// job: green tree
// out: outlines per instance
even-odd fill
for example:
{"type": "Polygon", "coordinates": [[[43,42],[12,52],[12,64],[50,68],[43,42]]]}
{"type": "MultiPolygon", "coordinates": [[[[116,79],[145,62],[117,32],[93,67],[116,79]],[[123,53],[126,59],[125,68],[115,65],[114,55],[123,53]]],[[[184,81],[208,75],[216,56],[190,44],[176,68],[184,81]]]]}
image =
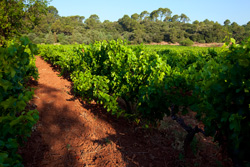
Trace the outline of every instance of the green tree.
{"type": "Polygon", "coordinates": [[[64,27],[62,25],[61,19],[56,20],[51,26],[51,29],[52,31],[57,33],[58,34],[63,32],[64,27]]]}
{"type": "Polygon", "coordinates": [[[95,14],[92,14],[89,18],[85,20],[85,24],[87,29],[93,29],[98,28],[101,22],[100,23],[99,16],[95,14]]]}
{"type": "Polygon", "coordinates": [[[198,25],[200,23],[198,22],[200,21],[197,20],[193,21],[194,26],[195,25],[198,25]]]}
{"type": "Polygon", "coordinates": [[[138,21],[139,19],[139,14],[135,13],[132,15],[131,14],[131,19],[138,21]]]}
{"type": "Polygon", "coordinates": [[[120,24],[117,22],[111,22],[107,20],[105,20],[102,24],[102,29],[107,32],[113,32],[117,33],[115,32],[121,33],[122,32],[122,28],[120,24]]]}
{"type": "Polygon", "coordinates": [[[133,43],[138,44],[142,43],[147,40],[146,37],[147,39],[147,35],[143,30],[139,29],[132,32],[134,33],[131,35],[131,41],[132,39],[133,43]]]}
{"type": "Polygon", "coordinates": [[[55,20],[54,23],[51,24],[51,28],[52,32],[56,32],[58,34],[63,33],[67,35],[72,35],[74,29],[77,29],[79,32],[79,29],[83,29],[84,23],[83,25],[83,21],[85,18],[84,16],[80,16],[76,15],[77,16],[60,17],[60,18],[55,20]],[[79,28],[80,27],[82,28],[79,28]]]}
{"type": "Polygon", "coordinates": [[[163,41],[164,37],[164,31],[163,27],[165,27],[164,24],[164,22],[156,21],[158,22],[147,21],[143,24],[145,28],[145,31],[148,35],[150,38],[149,42],[159,42],[163,41]]]}
{"type": "Polygon", "coordinates": [[[55,43],[55,39],[54,36],[51,31],[46,35],[45,40],[46,38],[45,42],[48,44],[52,44],[55,43]]]}
{"type": "Polygon", "coordinates": [[[48,9],[48,13],[50,13],[55,17],[59,17],[58,10],[53,6],[49,6],[48,9]]]}
{"type": "Polygon", "coordinates": [[[85,39],[84,38],[83,42],[88,44],[93,43],[96,41],[104,40],[107,39],[106,33],[98,30],[88,30],[86,34],[84,35],[85,39]]]}
{"type": "Polygon", "coordinates": [[[175,15],[171,18],[171,22],[174,22],[179,21],[180,16],[179,15],[175,15]]]}
{"type": "Polygon", "coordinates": [[[13,38],[13,37],[21,35],[20,32],[24,29],[31,30],[29,29],[34,28],[35,24],[36,26],[41,18],[42,17],[38,17],[42,14],[47,12],[47,0],[1,0],[0,3],[0,43],[4,44],[4,41],[13,38]]]}
{"type": "Polygon", "coordinates": [[[73,31],[71,38],[71,43],[75,43],[82,44],[83,42],[83,38],[81,33],[79,33],[76,29],[74,30],[73,31]]]}
{"type": "Polygon", "coordinates": [[[163,18],[166,22],[167,21],[171,18],[172,11],[168,8],[160,8],[159,7],[158,12],[160,16],[160,20],[163,21],[163,18]]]}
{"type": "Polygon", "coordinates": [[[190,21],[189,17],[188,17],[184,14],[182,13],[180,16],[180,21],[184,23],[186,23],[190,21]]]}
{"type": "Polygon", "coordinates": [[[119,19],[118,22],[122,27],[124,31],[128,31],[131,32],[137,29],[140,29],[141,28],[139,23],[135,20],[130,18],[128,15],[124,15],[123,18],[119,19]]]}
{"type": "Polygon", "coordinates": [[[37,37],[32,41],[36,44],[40,44],[44,42],[43,38],[37,37]]]}
{"type": "Polygon", "coordinates": [[[141,12],[140,15],[140,20],[146,20],[149,16],[150,13],[149,12],[145,10],[146,11],[141,12]]]}
{"type": "Polygon", "coordinates": [[[57,35],[59,43],[63,45],[65,45],[70,44],[71,38],[71,36],[68,36],[67,34],[67,36],[63,33],[57,35]]]}
{"type": "Polygon", "coordinates": [[[245,35],[245,31],[244,27],[243,27],[239,25],[235,22],[234,21],[231,25],[230,30],[231,28],[232,35],[234,39],[236,39],[237,42],[239,42],[245,39],[244,33],[245,35]]]}
{"type": "Polygon", "coordinates": [[[250,20],[246,25],[242,26],[245,28],[245,34],[244,35],[246,38],[250,36],[250,20]]]}
{"type": "Polygon", "coordinates": [[[150,15],[150,19],[153,21],[157,21],[158,20],[159,14],[160,12],[157,10],[155,10],[151,12],[150,15]]]}
{"type": "Polygon", "coordinates": [[[26,35],[28,36],[27,37],[33,42],[34,42],[34,41],[37,37],[38,36],[34,33],[30,33],[26,35]]]}
{"type": "Polygon", "coordinates": [[[164,41],[165,41],[169,42],[174,43],[178,41],[178,36],[177,38],[178,34],[178,31],[174,28],[171,29],[166,33],[164,37],[164,41]]]}
{"type": "Polygon", "coordinates": [[[224,26],[227,26],[231,24],[231,21],[228,19],[224,21],[224,26]]]}
{"type": "Polygon", "coordinates": [[[222,25],[217,22],[213,25],[212,29],[214,42],[221,42],[219,43],[223,42],[224,39],[227,34],[226,33],[225,27],[222,26],[222,25]]]}

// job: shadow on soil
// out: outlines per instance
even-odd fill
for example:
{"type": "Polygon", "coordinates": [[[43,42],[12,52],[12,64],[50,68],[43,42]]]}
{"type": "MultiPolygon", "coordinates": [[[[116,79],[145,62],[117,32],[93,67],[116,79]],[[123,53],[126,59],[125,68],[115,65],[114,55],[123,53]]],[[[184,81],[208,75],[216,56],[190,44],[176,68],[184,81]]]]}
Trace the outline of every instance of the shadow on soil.
{"type": "MultiPolygon", "coordinates": [[[[52,100],[58,98],[56,94],[62,90],[60,90],[39,84],[39,89],[35,90],[48,95],[45,96],[51,96],[45,101],[43,101],[41,107],[37,108],[40,113],[40,118],[32,135],[24,147],[19,150],[24,160],[24,167],[64,166],[62,167],[84,166],[92,165],[99,166],[119,166],[120,162],[112,162],[120,158],[114,158],[114,152],[108,153],[106,152],[115,147],[118,153],[120,153],[125,165],[123,166],[145,166],[155,166],[159,167],[164,166],[177,166],[181,163],[178,157],[178,152],[171,147],[171,142],[165,138],[159,133],[152,130],[145,130],[138,128],[127,121],[127,120],[110,115],[101,105],[93,104],[86,104],[82,102],[82,107],[91,111],[95,118],[110,124],[115,130],[115,134],[107,134],[107,137],[90,141],[102,149],[93,153],[91,163],[80,162],[77,158],[79,155],[76,151],[69,149],[73,147],[70,142],[76,138],[84,140],[84,135],[79,137],[79,134],[87,134],[88,128],[79,120],[79,116],[75,116],[71,114],[72,110],[65,105],[59,106],[52,100]]],[[[40,97],[35,97],[32,102],[37,103],[40,97]]],[[[73,98],[70,101],[80,100],[77,98],[73,98]]]]}
{"type": "MultiPolygon", "coordinates": [[[[171,141],[165,137],[165,134],[163,135],[157,131],[147,129],[147,130],[139,128],[135,126],[127,120],[122,118],[117,118],[109,113],[104,109],[102,105],[94,104],[89,104],[82,101],[79,97],[77,99],[74,95],[74,92],[72,87],[70,93],[72,96],[72,98],[66,100],[71,101],[79,100],[84,108],[91,111],[95,118],[99,119],[111,125],[115,130],[116,134],[107,134],[107,137],[91,141],[99,145],[103,148],[112,145],[116,145],[117,150],[121,153],[123,161],[126,163],[126,166],[140,166],[149,167],[153,166],[162,167],[167,166],[169,167],[174,166],[178,166],[183,162],[179,158],[179,152],[173,149],[171,141]]],[[[99,151],[93,156],[94,166],[109,166],[107,161],[114,159],[113,154],[108,154],[104,151],[99,151]],[[103,160],[95,160],[99,158],[103,160]]],[[[71,86],[74,86],[70,78],[70,74],[66,72],[61,76],[65,79],[71,82],[71,86]]],[[[60,68],[49,63],[52,70],[56,72],[60,71],[60,68]]],[[[114,161],[112,164],[116,166],[114,161]]],[[[66,128],[62,126],[61,129],[66,128]]],[[[59,118],[56,119],[61,121],[59,118]]],[[[64,112],[68,110],[66,109],[64,112]]]]}
{"type": "MultiPolygon", "coordinates": [[[[61,90],[49,87],[48,86],[39,84],[39,89],[37,90],[45,94],[51,97],[44,101],[43,100],[41,107],[37,108],[39,112],[39,120],[31,136],[25,146],[20,149],[21,156],[23,157],[23,162],[25,167],[30,167],[59,166],[66,167],[81,166],[78,161],[76,157],[76,152],[70,149],[73,146],[69,145],[74,138],[82,138],[77,134],[82,134],[82,131],[86,131],[86,128],[76,115],[70,114],[71,110],[68,106],[64,105],[59,106],[55,104],[53,99],[60,98],[55,94],[61,93],[61,90]]],[[[35,96],[31,103],[37,103],[40,98],[35,96]]]]}
{"type": "MultiPolygon", "coordinates": [[[[218,147],[214,144],[208,141],[207,142],[202,138],[196,143],[194,147],[197,151],[195,156],[191,156],[187,158],[184,157],[184,149],[176,149],[176,147],[180,147],[176,143],[176,135],[173,135],[173,133],[184,133],[178,129],[171,129],[171,132],[167,131],[161,132],[155,129],[144,129],[137,126],[127,120],[123,118],[117,118],[106,111],[101,105],[95,104],[91,104],[81,101],[83,108],[89,109],[94,114],[96,118],[108,123],[116,130],[116,134],[110,134],[106,137],[98,140],[93,140],[93,142],[105,147],[109,145],[116,145],[116,147],[122,155],[123,160],[126,162],[126,166],[133,167],[168,167],[201,166],[205,167],[218,166],[232,166],[231,160],[226,156],[222,154],[222,157],[218,157],[219,153],[218,147]]],[[[101,156],[103,152],[100,152],[95,155],[97,156],[101,156]]],[[[103,166],[103,163],[97,163],[96,166],[103,166]]],[[[183,140],[178,142],[184,142],[184,138],[183,140]]],[[[113,157],[107,157],[111,159],[113,157]]],[[[103,154],[107,156],[104,152],[103,154]]]]}
{"type": "MultiPolygon", "coordinates": [[[[123,160],[126,162],[127,166],[132,167],[136,166],[140,167],[144,166],[145,167],[152,167],[156,166],[161,167],[167,166],[165,167],[179,166],[182,162],[178,159],[179,152],[173,149],[171,145],[172,144],[170,140],[164,137],[164,135],[155,130],[145,129],[140,128],[135,126],[130,122],[122,118],[117,118],[106,111],[101,105],[93,104],[86,104],[85,102],[81,102],[83,107],[90,110],[94,114],[96,118],[106,122],[112,125],[116,132],[116,134],[110,134],[106,137],[98,140],[93,140],[94,143],[97,143],[103,147],[107,147],[109,145],[116,145],[116,147],[122,155],[123,160]]],[[[102,152],[98,152],[96,156],[101,156],[102,152]]],[[[95,165],[98,166],[104,166],[100,163],[95,165]]]]}

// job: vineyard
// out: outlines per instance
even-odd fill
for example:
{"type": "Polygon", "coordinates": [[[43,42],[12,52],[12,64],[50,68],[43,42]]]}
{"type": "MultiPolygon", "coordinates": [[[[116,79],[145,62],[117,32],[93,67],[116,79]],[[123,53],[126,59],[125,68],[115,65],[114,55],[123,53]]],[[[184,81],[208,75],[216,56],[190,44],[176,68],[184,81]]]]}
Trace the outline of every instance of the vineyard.
{"type": "Polygon", "coordinates": [[[173,7],[177,7],[180,15],[173,13],[166,5],[149,12],[153,4],[137,2],[98,3],[106,12],[99,16],[91,11],[101,14],[94,1],[63,2],[48,0],[1,0],[0,5],[0,144],[0,167],[55,167],[60,166],[80,167],[100,166],[139,167],[191,167],[201,166],[250,167],[250,34],[250,22],[244,17],[248,14],[247,3],[217,3],[214,9],[214,3],[209,2],[205,5],[195,2],[167,4],[173,7]],[[121,6],[132,11],[133,7],[140,6],[143,11],[131,15],[125,14],[126,10],[119,10],[121,6]],[[60,17],[57,7],[69,13],[60,17]],[[187,14],[195,18],[190,18],[179,9],[190,9],[187,14]],[[107,20],[106,14],[112,15],[112,21],[107,20]],[[202,7],[213,10],[203,11],[202,7]],[[76,15],[69,14],[72,9],[76,15]],[[192,10],[198,6],[200,10],[192,10]],[[207,19],[212,17],[215,21],[207,19]]]}
{"type": "Polygon", "coordinates": [[[21,165],[21,158],[17,153],[17,149],[30,135],[33,127],[39,118],[37,110],[30,110],[27,106],[33,95],[33,90],[26,85],[30,77],[37,79],[38,75],[33,56],[38,51],[44,60],[52,64],[55,68],[60,70],[61,75],[67,76],[73,82],[74,96],[81,97],[82,101],[90,102],[94,101],[102,106],[113,115],[126,118],[134,122],[140,127],[149,128],[159,127],[161,122],[165,117],[169,117],[177,122],[187,133],[184,142],[185,157],[190,153],[189,149],[195,134],[201,133],[205,136],[212,136],[229,154],[235,166],[246,166],[250,164],[248,156],[250,152],[250,136],[249,132],[250,128],[250,76],[249,72],[250,62],[250,38],[246,43],[237,44],[231,39],[231,44],[227,43],[221,48],[175,47],[144,46],[146,45],[133,46],[127,45],[125,41],[120,40],[114,41],[100,41],[90,45],[39,45],[37,49],[27,38],[21,38],[21,44],[9,44],[7,48],[1,47],[0,89],[1,93],[0,102],[1,115],[0,120],[1,131],[0,144],[1,151],[0,166],[13,166],[21,165]],[[195,112],[197,120],[201,121],[205,127],[187,125],[182,117],[190,112],[195,112]]]}
{"type": "Polygon", "coordinates": [[[143,46],[129,46],[123,41],[112,41],[108,42],[104,41],[97,42],[92,45],[62,46],[44,45],[39,46],[41,56],[47,61],[60,68],[62,74],[68,73],[74,84],[74,92],[85,100],[90,101],[94,100],[105,108],[114,115],[121,116],[134,120],[138,124],[145,127],[157,126],[164,116],[170,116],[174,119],[181,122],[177,115],[184,115],[191,110],[197,113],[196,117],[204,123],[205,127],[204,131],[197,127],[193,128],[187,125],[183,125],[188,134],[185,140],[188,148],[190,142],[188,138],[192,139],[195,134],[201,132],[208,136],[213,136],[215,140],[226,147],[235,164],[249,164],[248,159],[250,145],[248,141],[250,140],[249,130],[250,126],[249,122],[250,94],[249,90],[250,86],[250,75],[248,71],[250,64],[250,40],[242,45],[236,44],[232,39],[232,45],[225,44],[223,48],[217,49],[192,48],[188,49],[160,49],[143,46]],[[124,106],[119,105],[119,101],[124,102],[124,106]]]}

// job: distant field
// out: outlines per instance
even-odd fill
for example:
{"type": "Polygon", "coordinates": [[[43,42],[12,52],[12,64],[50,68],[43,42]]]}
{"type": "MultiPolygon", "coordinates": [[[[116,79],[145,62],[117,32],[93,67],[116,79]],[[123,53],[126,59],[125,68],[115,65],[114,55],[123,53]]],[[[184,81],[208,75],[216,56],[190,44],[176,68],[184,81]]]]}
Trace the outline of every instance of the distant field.
{"type": "MultiPolygon", "coordinates": [[[[216,51],[219,51],[223,48],[221,47],[204,47],[192,46],[188,46],[172,45],[142,45],[145,47],[151,50],[156,50],[154,51],[160,52],[166,50],[172,51],[183,52],[183,51],[185,52],[189,51],[194,52],[204,52],[202,53],[209,51],[207,50],[212,49],[216,51]]],[[[140,45],[131,45],[130,47],[134,48],[140,45]]]]}
{"type": "MultiPolygon", "coordinates": [[[[185,56],[192,55],[198,55],[196,54],[203,55],[211,54],[209,53],[212,49],[213,50],[216,52],[220,52],[222,49],[222,47],[206,47],[190,46],[172,45],[152,45],[143,44],[139,45],[127,45],[129,49],[130,48],[136,50],[141,47],[145,48],[143,49],[149,51],[154,51],[158,53],[158,54],[162,56],[165,55],[187,55],[185,56]]],[[[83,45],[79,44],[63,45],[57,45],[57,48],[56,45],[48,44],[44,46],[47,46],[56,47],[58,51],[62,51],[64,52],[70,50],[71,50],[74,48],[82,47],[84,44],[83,45]]],[[[42,47],[45,45],[39,45],[38,46],[42,47]]],[[[84,45],[87,46],[91,46],[89,45],[84,45]]]]}

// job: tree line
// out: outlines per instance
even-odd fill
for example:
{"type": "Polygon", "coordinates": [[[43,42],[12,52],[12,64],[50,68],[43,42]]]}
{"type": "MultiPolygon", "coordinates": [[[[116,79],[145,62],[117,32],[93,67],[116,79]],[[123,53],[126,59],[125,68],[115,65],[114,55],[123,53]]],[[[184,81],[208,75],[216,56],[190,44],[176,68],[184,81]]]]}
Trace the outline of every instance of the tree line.
{"type": "MultiPolygon", "coordinates": [[[[29,37],[31,41],[37,44],[42,43],[50,44],[55,43],[65,44],[82,43],[89,44],[100,40],[125,39],[133,44],[157,42],[156,43],[163,41],[172,43],[181,42],[186,40],[190,40],[201,43],[223,42],[226,36],[233,37],[239,42],[243,40],[248,36],[250,36],[250,21],[246,24],[241,26],[236,23],[226,19],[223,25],[222,25],[217,22],[211,21],[207,19],[203,21],[194,21],[190,24],[190,18],[184,14],[179,15],[175,14],[173,15],[171,10],[168,8],[160,8],[151,12],[143,11],[139,14],[135,13],[130,16],[126,15],[114,22],[107,20],[101,22],[99,16],[95,14],[93,14],[88,18],[78,15],[65,17],[59,16],[58,11],[54,6],[49,6],[47,9],[47,13],[40,13],[39,18],[36,25],[29,25],[30,29],[22,29],[21,33],[29,37]]],[[[25,22],[29,20],[24,20],[25,22]]]]}

